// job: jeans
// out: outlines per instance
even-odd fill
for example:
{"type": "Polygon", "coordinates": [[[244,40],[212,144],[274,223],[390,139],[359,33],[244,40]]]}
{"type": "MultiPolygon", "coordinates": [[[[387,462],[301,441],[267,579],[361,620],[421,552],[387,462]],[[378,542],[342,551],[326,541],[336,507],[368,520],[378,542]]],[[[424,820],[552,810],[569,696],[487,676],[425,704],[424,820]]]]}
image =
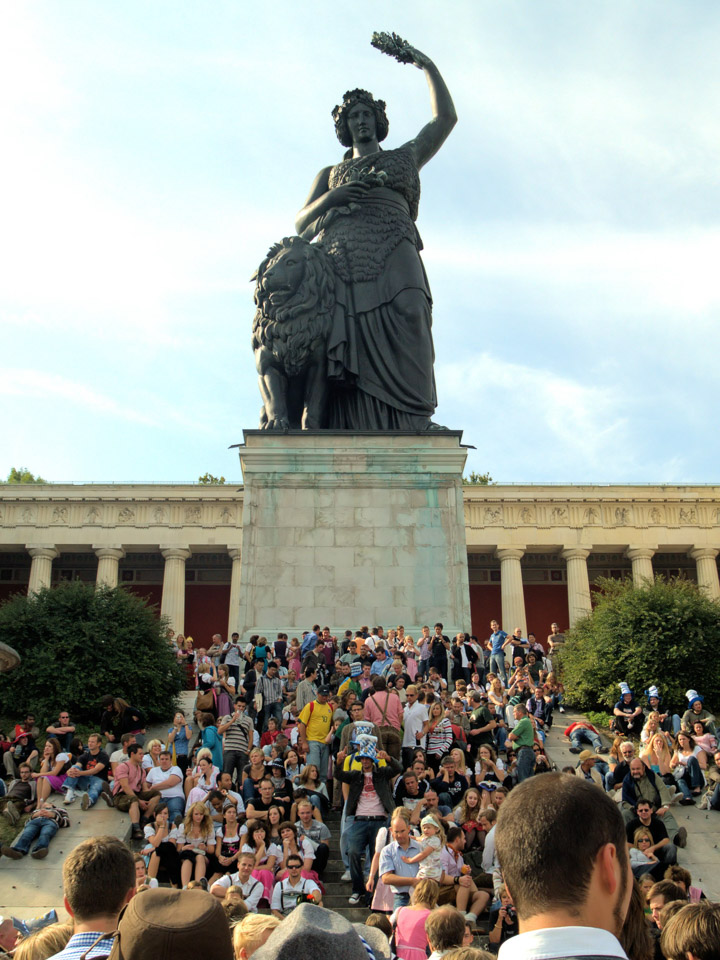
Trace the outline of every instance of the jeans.
{"type": "Polygon", "coordinates": [[[223,754],[223,772],[230,773],[234,780],[236,779],[238,786],[241,784],[243,767],[248,764],[248,754],[237,750],[226,750],[223,754]]]}
{"type": "Polygon", "coordinates": [[[408,906],[410,902],[410,893],[402,892],[404,893],[395,893],[393,900],[393,909],[395,910],[401,907],[408,906]]]}
{"type": "Polygon", "coordinates": [[[28,821],[18,839],[14,845],[15,849],[24,854],[28,853],[34,841],[38,840],[35,846],[36,851],[49,846],[50,842],[58,831],[59,825],[51,818],[39,817],[28,821]]]}
{"type": "Polygon", "coordinates": [[[352,883],[353,893],[366,897],[364,874],[362,864],[362,857],[367,847],[374,851],[376,837],[378,832],[385,823],[381,820],[361,820],[355,819],[347,832],[347,850],[352,883]]]}
{"type": "Polygon", "coordinates": [[[517,777],[519,783],[533,775],[535,764],[535,756],[532,747],[521,747],[517,752],[517,777]]]}
{"type": "Polygon", "coordinates": [[[496,726],[494,733],[496,739],[498,751],[503,751],[505,750],[508,731],[507,727],[503,726],[504,727],[496,726]]]}
{"type": "MultiPolygon", "coordinates": [[[[353,824],[355,819],[353,815],[346,815],[344,809],[341,819],[340,846],[340,853],[343,864],[346,870],[350,870],[350,863],[348,853],[348,833],[349,827],[353,824]]],[[[374,850],[367,849],[365,853],[366,857],[366,861],[364,873],[366,878],[368,877],[374,850]]]]}
{"type": "Polygon", "coordinates": [[[267,729],[267,723],[269,718],[274,718],[277,722],[278,728],[282,729],[282,717],[283,705],[281,701],[264,705],[264,729],[267,729]]]}
{"type": "Polygon", "coordinates": [[[720,811],[720,782],[715,787],[715,788],[710,798],[709,805],[711,810],[716,810],[720,811]]]}
{"type": "Polygon", "coordinates": [[[318,769],[319,779],[323,783],[327,781],[330,752],[330,748],[329,744],[311,739],[308,743],[308,750],[307,763],[315,765],[318,769]]]}
{"type": "Polygon", "coordinates": [[[418,662],[418,672],[417,676],[422,679],[426,679],[429,673],[429,658],[425,659],[420,659],[418,662]]]}
{"type": "Polygon", "coordinates": [[[581,749],[583,744],[590,744],[597,752],[602,746],[602,741],[598,734],[592,732],[585,728],[580,727],[573,730],[570,735],[571,747],[581,749]]]}
{"type": "Polygon", "coordinates": [[[507,677],[505,663],[505,656],[504,652],[497,654],[491,654],[489,661],[489,672],[493,672],[500,676],[504,683],[507,684],[507,677]]]}
{"type": "Polygon", "coordinates": [[[99,777],[90,775],[86,775],[74,778],[67,778],[66,785],[76,791],[87,791],[91,806],[95,804],[103,788],[105,781],[99,777]]]}
{"type": "Polygon", "coordinates": [[[172,824],[176,816],[185,814],[184,813],[186,801],[184,797],[172,797],[168,798],[162,798],[161,803],[167,804],[170,824],[172,824]]]}
{"type": "Polygon", "coordinates": [[[700,766],[695,756],[690,756],[685,765],[685,772],[681,778],[676,778],[676,783],[678,788],[683,794],[683,798],[692,798],[692,790],[703,787],[704,779],[700,766]]]}

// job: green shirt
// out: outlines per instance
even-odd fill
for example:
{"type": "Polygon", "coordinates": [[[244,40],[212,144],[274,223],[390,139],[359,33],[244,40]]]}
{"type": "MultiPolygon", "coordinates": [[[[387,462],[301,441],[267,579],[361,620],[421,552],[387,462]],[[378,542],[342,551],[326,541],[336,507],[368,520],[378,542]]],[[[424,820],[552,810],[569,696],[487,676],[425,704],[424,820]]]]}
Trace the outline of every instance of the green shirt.
{"type": "Polygon", "coordinates": [[[513,741],[514,746],[518,749],[522,747],[532,747],[534,743],[534,729],[529,717],[525,716],[517,722],[516,726],[511,731],[515,738],[513,741]]]}

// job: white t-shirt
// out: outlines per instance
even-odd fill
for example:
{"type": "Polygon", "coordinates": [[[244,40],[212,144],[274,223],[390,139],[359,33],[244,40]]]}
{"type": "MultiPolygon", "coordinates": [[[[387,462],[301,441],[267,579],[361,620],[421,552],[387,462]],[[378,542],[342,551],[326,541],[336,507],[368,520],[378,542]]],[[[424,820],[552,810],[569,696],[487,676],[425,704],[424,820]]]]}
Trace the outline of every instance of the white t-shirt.
{"type": "Polygon", "coordinates": [[[123,762],[127,762],[129,758],[126,752],[122,748],[113,752],[110,756],[110,760],[111,764],[117,764],[123,762]]]}
{"type": "Polygon", "coordinates": [[[237,872],[232,874],[228,874],[221,878],[213,884],[211,890],[217,887],[227,890],[231,886],[238,886],[241,888],[245,903],[249,911],[253,912],[257,912],[258,904],[264,890],[262,882],[251,876],[245,884],[241,883],[237,872]]]}
{"type": "Polygon", "coordinates": [[[406,708],[404,712],[404,729],[402,745],[405,748],[423,747],[425,738],[417,739],[415,734],[420,732],[424,724],[428,718],[428,709],[426,705],[418,703],[416,700],[413,705],[406,708]]]}
{"type": "MultiPolygon", "coordinates": [[[[149,841],[156,835],[156,828],[154,824],[147,824],[144,828],[144,836],[147,842],[141,851],[143,855],[148,855],[157,849],[149,841]]],[[[177,841],[178,835],[178,828],[173,825],[167,834],[166,841],[177,841]]]]}
{"type": "MultiPolygon", "coordinates": [[[[263,860],[260,866],[267,861],[271,856],[276,856],[278,864],[282,859],[283,854],[281,847],[274,843],[270,843],[266,848],[265,860],[263,860]]],[[[254,855],[257,853],[249,844],[244,844],[241,851],[243,853],[250,853],[254,855]]]]}
{"type": "Polygon", "coordinates": [[[179,778],[178,782],[175,786],[164,789],[161,792],[162,798],[167,799],[176,797],[184,799],[183,776],[181,769],[176,766],[171,766],[167,771],[163,771],[160,767],[154,767],[147,772],[147,783],[151,788],[158,784],[163,782],[171,776],[175,776],[179,778]]]}
{"type": "Polygon", "coordinates": [[[295,887],[291,884],[289,878],[286,879],[276,884],[274,888],[271,903],[271,909],[279,911],[287,915],[297,906],[296,895],[303,894],[308,895],[316,891],[319,892],[319,888],[315,882],[309,879],[301,878],[299,883],[295,887]]]}

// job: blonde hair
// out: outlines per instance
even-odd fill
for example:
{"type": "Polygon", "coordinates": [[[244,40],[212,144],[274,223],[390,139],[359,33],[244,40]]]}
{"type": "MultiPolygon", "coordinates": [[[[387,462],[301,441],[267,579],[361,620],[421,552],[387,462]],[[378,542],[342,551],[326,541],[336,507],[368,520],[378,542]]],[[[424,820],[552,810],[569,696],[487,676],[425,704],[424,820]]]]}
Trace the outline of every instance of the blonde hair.
{"type": "Polygon", "coordinates": [[[460,817],[460,825],[471,819],[477,820],[480,814],[482,799],[481,791],[475,787],[470,787],[463,796],[459,805],[460,817]],[[467,797],[471,792],[475,793],[478,798],[477,806],[471,811],[467,804],[467,797]]]}
{"type": "Polygon", "coordinates": [[[74,926],[72,922],[66,923],[54,923],[34,933],[29,937],[22,940],[13,953],[13,957],[19,960],[45,960],[64,949],[73,933],[74,926]]]}
{"type": "Polygon", "coordinates": [[[201,835],[210,836],[214,837],[214,823],[206,806],[203,801],[197,801],[190,806],[186,813],[185,819],[183,823],[183,829],[186,837],[190,836],[194,826],[193,816],[195,811],[200,810],[203,812],[203,820],[199,827],[201,835]]]}
{"type": "Polygon", "coordinates": [[[162,742],[158,739],[152,739],[144,746],[145,754],[152,757],[152,749],[156,746],[160,747],[162,753],[163,747],[162,742]]]}
{"type": "Polygon", "coordinates": [[[413,888],[411,899],[412,904],[416,905],[421,903],[427,904],[430,909],[436,908],[440,892],[438,883],[434,879],[426,878],[419,881],[413,888]]]}
{"type": "Polygon", "coordinates": [[[259,949],[281,922],[277,917],[257,914],[249,914],[234,927],[233,934],[233,946],[236,960],[240,960],[241,949],[246,957],[250,957],[255,950],[259,949]]]}

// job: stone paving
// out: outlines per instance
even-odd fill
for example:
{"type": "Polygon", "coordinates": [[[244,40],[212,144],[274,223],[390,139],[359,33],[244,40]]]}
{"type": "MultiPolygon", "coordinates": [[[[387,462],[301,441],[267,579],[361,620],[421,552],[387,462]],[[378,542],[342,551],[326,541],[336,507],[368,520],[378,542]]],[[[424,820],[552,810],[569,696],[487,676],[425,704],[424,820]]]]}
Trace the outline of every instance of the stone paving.
{"type": "MultiPolygon", "coordinates": [[[[62,864],[65,856],[79,843],[89,837],[106,834],[125,839],[129,832],[129,820],[126,814],[122,814],[100,802],[88,811],[82,812],[79,800],[68,808],[71,824],[69,828],[60,830],[52,842],[46,859],[37,861],[28,856],[21,861],[0,857],[0,915],[12,914],[21,918],[37,916],[55,907],[61,917],[67,916],[62,908],[62,864]]],[[[696,807],[677,806],[673,809],[679,824],[688,828],[687,848],[679,851],[679,862],[690,871],[695,885],[702,887],[709,899],[720,902],[720,812],[700,810],[696,807]]],[[[556,713],[553,727],[548,738],[548,752],[558,768],[577,764],[577,757],[569,752],[569,744],[563,739],[563,730],[578,714],[569,712],[564,715],[556,713]]],[[[168,726],[162,725],[149,729],[147,739],[164,736],[168,726]]],[[[183,708],[190,714],[194,697],[191,691],[183,694],[183,708]]]]}

